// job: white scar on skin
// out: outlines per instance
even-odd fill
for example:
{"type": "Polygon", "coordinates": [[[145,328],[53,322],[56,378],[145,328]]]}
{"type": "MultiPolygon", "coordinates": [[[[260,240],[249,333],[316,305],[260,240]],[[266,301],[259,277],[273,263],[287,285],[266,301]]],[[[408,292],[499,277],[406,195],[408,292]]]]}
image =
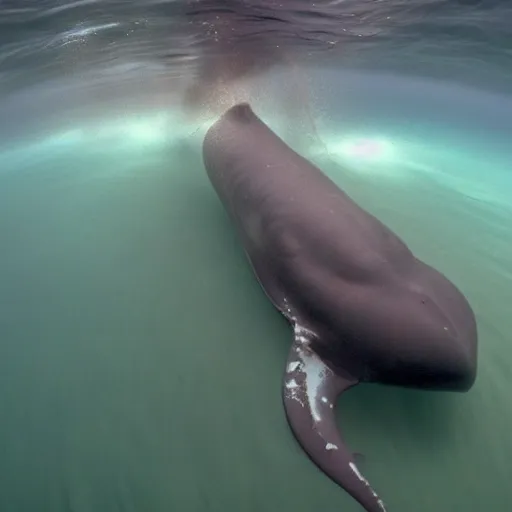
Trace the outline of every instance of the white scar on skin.
{"type": "Polygon", "coordinates": [[[303,401],[300,395],[300,387],[296,380],[295,379],[291,379],[285,383],[286,389],[286,395],[287,397],[296,401],[303,407],[305,406],[303,401]]]}
{"type": "Polygon", "coordinates": [[[293,317],[291,309],[288,301],[286,297],[282,299],[285,306],[285,310],[289,317],[293,320],[295,320],[295,318],[293,317]]]}
{"type": "Polygon", "coordinates": [[[305,373],[307,398],[310,406],[313,419],[317,422],[322,421],[321,413],[319,405],[319,395],[325,379],[330,371],[322,361],[312,352],[301,351],[300,355],[304,363],[303,372],[305,373]]]}
{"type": "MultiPolygon", "coordinates": [[[[288,373],[293,372],[299,372],[303,377],[305,381],[305,388],[306,398],[310,408],[312,416],[315,422],[322,421],[320,409],[320,391],[326,377],[331,370],[323,363],[317,355],[308,348],[308,344],[315,335],[312,331],[302,327],[295,322],[294,329],[297,356],[297,360],[289,363],[287,369],[288,373]]],[[[289,397],[299,402],[304,407],[303,400],[299,399],[300,386],[294,387],[289,386],[291,382],[298,383],[294,378],[293,381],[287,381],[286,386],[289,397]]]]}
{"type": "Polygon", "coordinates": [[[301,344],[308,344],[315,335],[313,332],[301,326],[296,322],[295,321],[294,328],[294,335],[296,340],[301,344]]]}
{"type": "Polygon", "coordinates": [[[363,482],[369,489],[372,492],[373,496],[377,498],[379,507],[383,511],[381,512],[386,512],[386,510],[383,502],[371,487],[369,483],[366,479],[359,471],[356,465],[352,462],[350,462],[349,465],[351,469],[355,474],[359,480],[363,482]]]}
{"type": "Polygon", "coordinates": [[[309,347],[310,341],[315,338],[315,333],[301,326],[294,319],[294,333],[297,356],[297,361],[293,361],[288,364],[287,372],[300,372],[305,380],[305,390],[307,402],[310,408],[312,416],[315,422],[322,422],[320,402],[328,404],[328,398],[319,395],[324,384],[325,380],[332,372],[309,347]]]}
{"type": "Polygon", "coordinates": [[[299,367],[301,363],[298,361],[293,361],[288,364],[288,366],[287,370],[289,373],[294,371],[299,367]]]}
{"type": "MultiPolygon", "coordinates": [[[[310,408],[312,416],[315,422],[319,422],[322,420],[319,407],[319,394],[323,383],[330,370],[320,359],[319,357],[310,350],[308,346],[315,337],[315,333],[300,325],[290,306],[289,300],[285,297],[283,298],[284,308],[284,313],[291,321],[294,328],[295,350],[297,354],[297,361],[289,362],[287,368],[287,372],[300,372],[305,379],[305,385],[306,398],[310,408]]],[[[298,390],[291,389],[287,382],[286,386],[289,391],[289,397],[298,401],[304,406],[303,402],[298,398],[298,390]]],[[[325,404],[327,400],[322,400],[325,404]]]]}
{"type": "MultiPolygon", "coordinates": [[[[299,325],[297,319],[292,313],[292,311],[286,298],[283,299],[288,318],[293,322],[295,341],[295,351],[297,354],[298,361],[294,361],[288,364],[287,372],[293,372],[297,371],[304,375],[305,383],[305,387],[306,401],[310,408],[311,414],[315,423],[320,423],[322,419],[320,408],[322,403],[327,405],[332,410],[335,404],[329,402],[326,396],[319,396],[326,379],[334,374],[332,371],[309,347],[311,340],[315,338],[315,333],[299,325]]],[[[387,512],[383,502],[378,496],[353,462],[349,462],[349,466],[358,479],[366,485],[376,499],[381,512],[387,512]]],[[[298,401],[303,408],[305,405],[297,393],[301,388],[294,378],[286,383],[287,393],[288,397],[298,401]]],[[[326,440],[325,450],[331,451],[339,449],[337,445],[326,440]]]]}
{"type": "Polygon", "coordinates": [[[289,389],[293,389],[297,387],[298,387],[298,385],[294,378],[293,380],[287,382],[286,385],[287,388],[289,389]]]}

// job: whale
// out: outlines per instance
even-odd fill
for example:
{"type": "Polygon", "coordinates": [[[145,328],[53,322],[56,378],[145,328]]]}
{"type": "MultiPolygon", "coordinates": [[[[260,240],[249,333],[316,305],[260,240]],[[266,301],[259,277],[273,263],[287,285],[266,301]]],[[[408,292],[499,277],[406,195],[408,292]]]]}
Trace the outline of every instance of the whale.
{"type": "Polygon", "coordinates": [[[446,276],[415,256],[402,238],[354,201],[318,167],[292,149],[257,116],[249,103],[243,102],[228,108],[206,131],[202,144],[202,157],[207,176],[234,228],[256,278],[269,300],[290,324],[293,337],[283,373],[282,398],[287,420],[293,434],[304,451],[323,472],[345,490],[369,512],[386,511],[384,502],[358,468],[355,457],[344,441],[336,420],[336,406],[339,395],[361,382],[437,391],[466,392],[475,384],[477,372],[477,325],[474,312],[465,296],[446,276]]]}

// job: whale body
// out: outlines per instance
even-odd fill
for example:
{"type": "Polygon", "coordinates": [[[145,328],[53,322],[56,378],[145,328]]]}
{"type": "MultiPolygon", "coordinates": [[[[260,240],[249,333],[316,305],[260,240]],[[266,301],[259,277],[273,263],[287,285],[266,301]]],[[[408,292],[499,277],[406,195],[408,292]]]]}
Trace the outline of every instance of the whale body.
{"type": "Polygon", "coordinates": [[[285,411],[291,429],[301,446],[317,466],[355,498],[369,512],[385,511],[383,502],[359,470],[337,427],[334,414],[338,395],[361,381],[415,388],[463,392],[469,390],[475,382],[477,370],[477,327],[474,313],[464,295],[447,277],[414,256],[403,240],[372,215],[360,207],[318,168],[293,150],[256,116],[248,103],[241,103],[231,108],[210,127],[203,140],[203,160],[209,179],[234,225],[256,277],[269,299],[293,327],[293,339],[284,373],[282,392],[285,411]]]}

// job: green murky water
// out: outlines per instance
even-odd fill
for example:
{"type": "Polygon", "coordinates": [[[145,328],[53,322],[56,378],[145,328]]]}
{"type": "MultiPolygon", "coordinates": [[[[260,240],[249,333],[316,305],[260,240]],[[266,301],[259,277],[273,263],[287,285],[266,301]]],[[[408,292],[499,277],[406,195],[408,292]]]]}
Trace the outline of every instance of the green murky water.
{"type": "MultiPolygon", "coordinates": [[[[269,304],[253,276],[233,230],[204,173],[197,138],[184,145],[164,138],[156,142],[146,131],[138,131],[138,146],[126,136],[96,141],[75,133],[0,155],[0,306],[0,510],[7,512],[222,511],[269,512],[327,510],[360,511],[360,507],[309,462],[289,432],[281,405],[281,376],[292,335],[285,321],[269,304]]],[[[509,392],[512,376],[510,333],[512,223],[509,204],[496,198],[511,188],[506,155],[489,157],[469,140],[447,152],[442,150],[438,132],[429,142],[393,141],[394,153],[381,161],[360,161],[350,156],[314,154],[327,173],[359,202],[400,234],[419,256],[447,274],[467,295],[477,314],[480,336],[479,381],[467,395],[431,393],[363,385],[347,393],[339,403],[339,416],[349,445],[366,456],[361,468],[392,512],[509,511],[512,412],[509,392]]]]}

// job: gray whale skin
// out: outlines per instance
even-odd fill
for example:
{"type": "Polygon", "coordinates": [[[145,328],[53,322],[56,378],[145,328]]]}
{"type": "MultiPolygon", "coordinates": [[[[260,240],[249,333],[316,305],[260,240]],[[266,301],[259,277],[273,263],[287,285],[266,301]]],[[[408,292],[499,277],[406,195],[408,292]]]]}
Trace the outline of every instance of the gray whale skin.
{"type": "Polygon", "coordinates": [[[293,327],[294,335],[284,374],[282,393],[287,420],[299,444],[318,467],[351,495],[369,512],[382,512],[386,510],[383,502],[360,472],[337,427],[334,412],[337,396],[360,381],[433,390],[468,391],[475,381],[477,365],[477,327],[473,311],[462,293],[442,274],[416,258],[401,239],[376,218],[361,208],[319,169],[291,149],[255,115],[248,103],[241,103],[229,109],[208,129],[203,142],[203,160],[209,179],[234,225],[257,279],[269,299],[293,327]]]}

